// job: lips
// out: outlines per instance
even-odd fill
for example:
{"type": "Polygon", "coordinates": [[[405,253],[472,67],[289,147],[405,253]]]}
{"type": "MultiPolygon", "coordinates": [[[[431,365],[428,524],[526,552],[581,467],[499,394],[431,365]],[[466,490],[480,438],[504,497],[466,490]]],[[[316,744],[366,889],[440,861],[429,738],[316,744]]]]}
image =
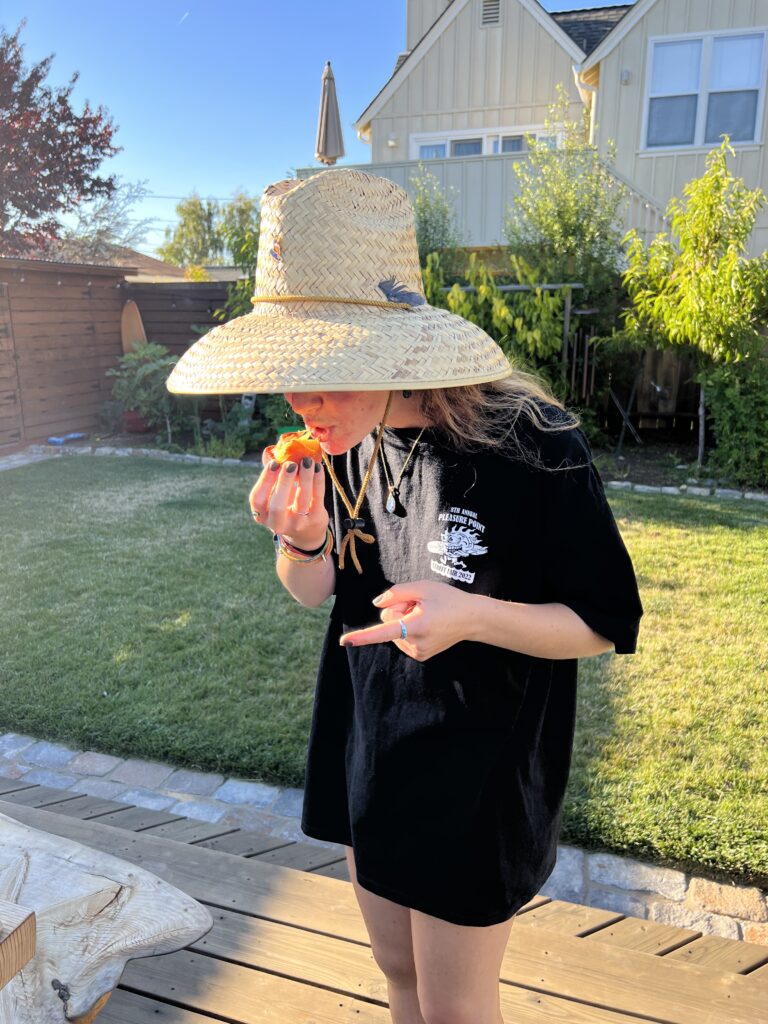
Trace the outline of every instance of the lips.
{"type": "Polygon", "coordinates": [[[328,426],[318,426],[307,424],[307,428],[314,437],[319,440],[326,436],[332,428],[328,426]]]}

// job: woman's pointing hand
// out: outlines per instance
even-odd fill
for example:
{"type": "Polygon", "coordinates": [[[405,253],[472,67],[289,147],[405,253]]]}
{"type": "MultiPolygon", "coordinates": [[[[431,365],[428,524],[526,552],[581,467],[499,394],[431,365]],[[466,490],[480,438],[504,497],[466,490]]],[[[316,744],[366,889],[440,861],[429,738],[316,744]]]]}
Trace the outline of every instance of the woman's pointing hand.
{"type": "Polygon", "coordinates": [[[424,661],[463,640],[471,638],[477,607],[477,596],[462,591],[445,583],[427,580],[394,585],[373,601],[381,611],[381,623],[367,628],[346,633],[340,639],[341,646],[359,646],[392,641],[404,653],[418,661],[424,661]],[[402,637],[401,623],[405,626],[406,638],[402,637]]]}

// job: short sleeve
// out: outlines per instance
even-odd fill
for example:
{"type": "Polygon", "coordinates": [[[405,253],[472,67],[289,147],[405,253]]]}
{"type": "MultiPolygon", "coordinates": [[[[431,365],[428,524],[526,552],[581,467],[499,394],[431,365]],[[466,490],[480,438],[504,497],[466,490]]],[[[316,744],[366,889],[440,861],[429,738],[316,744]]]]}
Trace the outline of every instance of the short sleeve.
{"type": "Polygon", "coordinates": [[[540,446],[543,460],[548,469],[541,470],[544,502],[545,585],[549,600],[567,605],[594,631],[613,643],[616,654],[635,654],[640,620],[643,612],[633,565],[607,500],[599,474],[593,464],[590,447],[582,431],[577,429],[550,433],[540,446]]]}

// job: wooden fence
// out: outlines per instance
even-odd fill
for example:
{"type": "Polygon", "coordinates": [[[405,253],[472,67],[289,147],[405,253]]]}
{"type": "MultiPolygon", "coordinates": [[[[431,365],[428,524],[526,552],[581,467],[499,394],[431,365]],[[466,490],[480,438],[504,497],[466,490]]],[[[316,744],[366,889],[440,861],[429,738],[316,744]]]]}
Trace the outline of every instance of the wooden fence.
{"type": "Polygon", "coordinates": [[[62,264],[45,261],[0,258],[0,446],[27,443],[55,434],[95,428],[104,401],[110,397],[111,387],[104,370],[116,363],[122,351],[120,328],[125,268],[62,264]]]}
{"type": "Polygon", "coordinates": [[[197,326],[208,330],[222,321],[213,318],[213,312],[224,305],[228,287],[226,282],[200,282],[144,283],[129,283],[124,291],[124,298],[135,300],[142,317],[147,339],[167,346],[173,354],[182,354],[199,335],[192,327],[197,326]]]}
{"type": "Polygon", "coordinates": [[[131,297],[138,303],[148,339],[163,344],[179,355],[198,337],[195,326],[209,329],[218,323],[212,313],[226,301],[226,282],[128,283],[123,276],[133,268],[64,264],[47,261],[0,258],[0,447],[4,450],[72,431],[92,432],[98,426],[103,403],[111,398],[111,382],[104,372],[115,365],[122,354],[121,315],[124,302],[131,297]]]}

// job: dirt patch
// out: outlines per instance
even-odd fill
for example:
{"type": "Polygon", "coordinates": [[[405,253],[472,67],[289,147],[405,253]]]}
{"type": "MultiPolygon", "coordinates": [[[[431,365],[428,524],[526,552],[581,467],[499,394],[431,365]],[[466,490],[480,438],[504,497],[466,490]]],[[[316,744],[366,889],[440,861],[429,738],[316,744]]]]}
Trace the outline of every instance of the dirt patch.
{"type": "MultiPolygon", "coordinates": [[[[613,450],[593,447],[595,463],[604,482],[611,480],[628,480],[632,482],[658,486],[678,486],[699,476],[696,465],[697,445],[647,443],[640,446],[624,446],[621,457],[616,457],[613,450]]],[[[706,485],[728,486],[732,483],[722,478],[710,477],[705,464],[701,479],[706,485]]]]}

